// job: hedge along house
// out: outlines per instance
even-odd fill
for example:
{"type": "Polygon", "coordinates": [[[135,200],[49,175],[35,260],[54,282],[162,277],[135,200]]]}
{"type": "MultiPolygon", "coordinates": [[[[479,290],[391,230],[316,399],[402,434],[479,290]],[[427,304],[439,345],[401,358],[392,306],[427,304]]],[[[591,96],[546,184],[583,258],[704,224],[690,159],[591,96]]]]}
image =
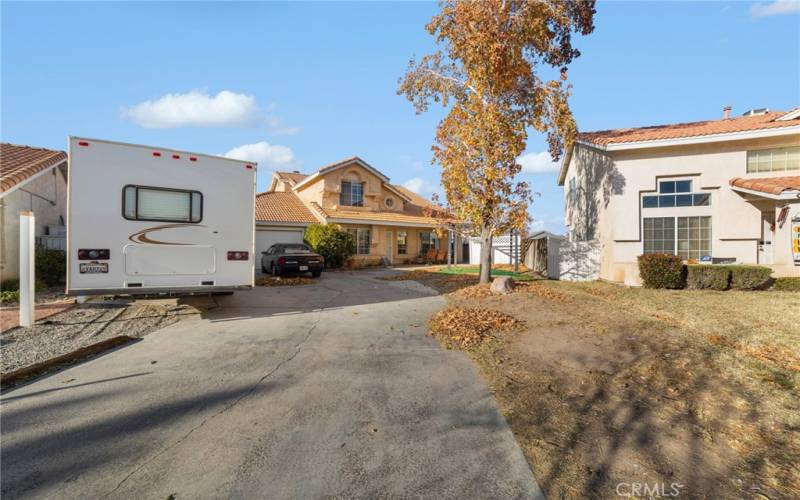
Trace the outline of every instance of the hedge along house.
{"type": "Polygon", "coordinates": [[[730,108],[725,108],[722,119],[660,126],[582,133],[562,161],[558,182],[564,188],[566,224],[570,242],[590,242],[599,252],[599,278],[634,285],[640,283],[636,256],[646,253],[664,252],[678,255],[688,262],[759,264],[770,266],[776,276],[800,276],[800,108],[788,112],[750,111],[739,117],[730,117],[730,108]]]}
{"type": "Polygon", "coordinates": [[[51,249],[65,250],[65,229],[67,186],[67,153],[60,151],[4,143],[0,145],[0,280],[19,278],[19,245],[20,231],[19,227],[20,211],[33,211],[35,218],[35,232],[38,244],[51,249]]]}
{"type": "MultiPolygon", "coordinates": [[[[391,184],[388,177],[358,157],[352,157],[321,168],[312,174],[302,174],[298,172],[276,172],[267,191],[256,196],[256,255],[278,242],[300,242],[306,227],[312,223],[337,224],[354,235],[357,243],[357,253],[349,264],[357,267],[382,264],[400,264],[417,262],[433,248],[441,253],[447,252],[447,227],[454,227],[455,221],[447,217],[440,207],[403,187],[391,184]]],[[[454,231],[450,250],[453,263],[467,262],[469,257],[467,241],[454,231]]]]}

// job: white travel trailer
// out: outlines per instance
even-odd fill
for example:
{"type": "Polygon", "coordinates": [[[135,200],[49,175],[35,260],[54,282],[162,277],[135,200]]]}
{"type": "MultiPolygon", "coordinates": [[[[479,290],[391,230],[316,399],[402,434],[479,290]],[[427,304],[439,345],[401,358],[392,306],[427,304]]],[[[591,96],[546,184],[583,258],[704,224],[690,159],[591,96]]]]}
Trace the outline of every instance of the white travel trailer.
{"type": "Polygon", "coordinates": [[[69,147],[67,230],[67,293],[73,295],[219,292],[252,287],[254,278],[254,206],[256,179],[256,163],[162,148],[75,137],[69,137],[69,147]]]}

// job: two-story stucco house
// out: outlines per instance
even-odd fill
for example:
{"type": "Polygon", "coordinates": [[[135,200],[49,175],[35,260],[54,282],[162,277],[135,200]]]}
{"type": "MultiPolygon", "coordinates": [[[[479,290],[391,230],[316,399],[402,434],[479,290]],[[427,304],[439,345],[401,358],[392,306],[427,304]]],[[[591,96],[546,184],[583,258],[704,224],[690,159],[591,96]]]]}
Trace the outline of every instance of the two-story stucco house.
{"type": "Polygon", "coordinates": [[[640,283],[636,256],[646,253],[663,252],[679,255],[688,262],[763,264],[773,268],[775,276],[800,276],[800,107],[790,112],[751,111],[740,117],[730,117],[730,108],[725,108],[722,119],[698,122],[583,133],[562,160],[558,183],[564,187],[566,224],[571,242],[586,241],[596,243],[600,278],[633,285],[640,283]]]}
{"type": "MultiPolygon", "coordinates": [[[[448,245],[437,236],[437,230],[454,221],[448,219],[439,207],[401,186],[393,185],[388,177],[361,159],[353,157],[321,168],[312,174],[302,174],[298,172],[278,172],[274,174],[268,190],[256,196],[256,252],[258,256],[276,242],[301,242],[305,228],[314,223],[336,223],[353,234],[357,243],[357,254],[351,263],[357,266],[414,262],[432,248],[445,252],[448,245]]],[[[451,249],[452,261],[458,263],[468,261],[468,243],[455,233],[451,249]]]]}

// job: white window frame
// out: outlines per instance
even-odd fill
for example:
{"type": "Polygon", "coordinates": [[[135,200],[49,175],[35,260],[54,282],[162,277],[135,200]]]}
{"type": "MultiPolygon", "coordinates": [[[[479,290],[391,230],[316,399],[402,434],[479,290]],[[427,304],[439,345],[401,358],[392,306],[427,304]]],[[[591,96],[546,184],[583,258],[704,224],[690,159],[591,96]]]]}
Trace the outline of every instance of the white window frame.
{"type": "MultiPolygon", "coordinates": [[[[714,244],[714,230],[713,217],[710,215],[676,215],[672,216],[642,217],[642,253],[662,253],[660,252],[648,252],[645,250],[646,240],[645,219],[673,219],[673,254],[681,257],[683,261],[694,260],[700,261],[703,256],[702,252],[696,259],[688,254],[691,250],[687,250],[687,256],[685,257],[681,255],[681,250],[678,244],[685,239],[679,237],[679,231],[680,219],[700,219],[707,218],[709,223],[708,250],[708,255],[713,259],[714,252],[713,248],[714,244]]],[[[686,241],[692,241],[691,238],[686,238],[686,241]]]]}
{"type": "Polygon", "coordinates": [[[341,181],[340,194],[340,205],[347,206],[364,207],[364,182],[355,182],[347,180],[341,181]],[[342,196],[345,192],[345,184],[348,184],[350,187],[349,198],[349,205],[343,202],[342,196]],[[360,195],[358,204],[354,202],[354,195],[357,191],[360,195]],[[357,185],[358,189],[355,189],[357,185]]]}

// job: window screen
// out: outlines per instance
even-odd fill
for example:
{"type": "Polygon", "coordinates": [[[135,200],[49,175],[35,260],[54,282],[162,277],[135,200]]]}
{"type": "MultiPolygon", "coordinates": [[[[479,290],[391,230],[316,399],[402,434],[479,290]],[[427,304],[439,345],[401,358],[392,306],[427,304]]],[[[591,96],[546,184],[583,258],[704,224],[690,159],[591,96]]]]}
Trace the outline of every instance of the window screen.
{"type": "Polygon", "coordinates": [[[197,223],[202,220],[202,194],[197,191],[182,190],[165,188],[138,186],[129,185],[124,188],[123,197],[123,215],[126,219],[139,220],[197,223]]]}
{"type": "Polygon", "coordinates": [[[747,172],[769,172],[791,170],[800,170],[800,147],[790,147],[788,148],[778,148],[748,151],[747,154],[747,172]]]}

